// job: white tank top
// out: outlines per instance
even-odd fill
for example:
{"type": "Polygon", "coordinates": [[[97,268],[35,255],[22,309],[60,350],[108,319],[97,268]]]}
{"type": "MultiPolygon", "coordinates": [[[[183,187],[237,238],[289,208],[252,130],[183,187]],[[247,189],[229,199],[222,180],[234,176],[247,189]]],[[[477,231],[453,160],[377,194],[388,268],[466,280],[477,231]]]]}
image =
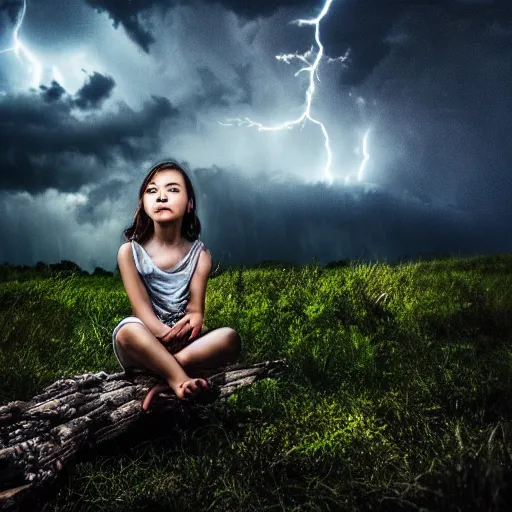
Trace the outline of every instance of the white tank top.
{"type": "Polygon", "coordinates": [[[201,251],[204,247],[203,241],[197,239],[193,243],[187,255],[170,270],[164,271],[155,266],[149,255],[142,246],[135,241],[131,241],[132,250],[135,264],[145,286],[152,304],[155,314],[159,320],[169,326],[173,325],[185,315],[188,302],[190,298],[189,285],[201,251]]]}

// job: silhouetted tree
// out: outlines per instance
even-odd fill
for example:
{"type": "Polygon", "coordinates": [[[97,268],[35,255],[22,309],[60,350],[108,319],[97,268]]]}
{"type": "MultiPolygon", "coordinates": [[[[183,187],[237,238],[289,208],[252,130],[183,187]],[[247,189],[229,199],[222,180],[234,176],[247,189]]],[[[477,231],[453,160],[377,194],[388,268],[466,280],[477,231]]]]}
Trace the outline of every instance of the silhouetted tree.
{"type": "Polygon", "coordinates": [[[62,260],[58,263],[48,265],[52,270],[63,271],[71,271],[82,272],[82,269],[75,263],[71,261],[67,260],[62,260]]]}
{"type": "Polygon", "coordinates": [[[114,272],[110,272],[100,267],[95,267],[95,268],[92,274],[93,275],[112,276],[114,272]]]}

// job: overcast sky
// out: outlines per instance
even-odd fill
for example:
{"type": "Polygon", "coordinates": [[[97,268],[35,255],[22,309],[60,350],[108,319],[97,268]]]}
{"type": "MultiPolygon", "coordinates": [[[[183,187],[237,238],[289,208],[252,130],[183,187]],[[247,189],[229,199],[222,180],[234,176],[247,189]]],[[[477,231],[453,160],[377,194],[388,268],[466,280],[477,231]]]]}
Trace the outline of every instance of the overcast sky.
{"type": "Polygon", "coordinates": [[[317,24],[324,52],[320,61],[314,26],[291,22],[321,17],[325,1],[155,0],[128,2],[124,0],[0,0],[0,263],[27,264],[72,260],[90,272],[97,266],[113,271],[124,228],[131,224],[140,183],[153,163],[170,158],[184,165],[195,184],[203,239],[216,262],[247,264],[276,259],[299,262],[355,259],[396,261],[436,254],[486,254],[512,251],[512,4],[507,0],[335,0],[317,24]],[[310,118],[285,130],[264,130],[232,119],[248,119],[268,128],[299,119],[308,106],[310,118]],[[316,68],[310,105],[307,94],[311,73],[307,68],[316,68]],[[322,124],[329,136],[330,161],[322,124]]]}

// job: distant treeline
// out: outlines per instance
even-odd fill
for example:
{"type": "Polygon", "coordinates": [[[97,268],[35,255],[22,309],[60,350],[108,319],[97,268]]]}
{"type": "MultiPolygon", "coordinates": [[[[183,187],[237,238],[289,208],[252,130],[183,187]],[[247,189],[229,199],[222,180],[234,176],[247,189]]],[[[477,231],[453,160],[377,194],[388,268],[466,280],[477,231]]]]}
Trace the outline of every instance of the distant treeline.
{"type": "Polygon", "coordinates": [[[102,276],[112,276],[119,273],[118,265],[114,272],[108,271],[100,267],[96,267],[92,273],[86,271],[80,268],[80,266],[73,262],[68,260],[62,260],[58,263],[52,263],[50,264],[39,261],[33,266],[23,265],[17,265],[4,263],[0,265],[0,281],[4,281],[7,279],[12,279],[14,275],[21,274],[25,277],[33,274],[42,277],[49,277],[57,275],[63,276],[67,275],[102,276]]]}
{"type": "MultiPolygon", "coordinates": [[[[0,264],[0,282],[15,279],[20,275],[24,279],[34,276],[41,277],[47,277],[72,275],[95,276],[120,276],[119,267],[117,263],[113,272],[96,266],[92,272],[85,271],[75,262],[68,260],[62,260],[58,263],[46,263],[39,260],[34,266],[10,264],[6,263],[0,264]]],[[[301,264],[292,261],[278,260],[267,260],[257,263],[245,264],[214,261],[210,275],[217,276],[230,269],[270,269],[281,268],[285,269],[300,268],[307,263],[301,264]]],[[[379,261],[365,258],[356,260],[344,259],[333,261],[323,265],[316,258],[308,263],[322,268],[336,268],[375,263],[379,261]]],[[[399,260],[392,262],[380,261],[392,265],[410,262],[439,260],[462,257],[457,254],[433,253],[413,257],[405,256],[399,260]]]]}

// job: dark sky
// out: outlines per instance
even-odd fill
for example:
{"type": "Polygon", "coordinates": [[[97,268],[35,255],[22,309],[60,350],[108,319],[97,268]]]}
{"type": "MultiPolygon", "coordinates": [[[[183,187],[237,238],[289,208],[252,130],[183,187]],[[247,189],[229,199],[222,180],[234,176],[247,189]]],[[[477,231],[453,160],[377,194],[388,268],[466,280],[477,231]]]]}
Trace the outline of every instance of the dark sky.
{"type": "Polygon", "coordinates": [[[113,271],[124,228],[131,224],[140,184],[151,164],[163,159],[174,159],[186,167],[195,185],[204,240],[216,262],[251,263],[278,259],[298,262],[355,259],[396,261],[436,254],[470,255],[512,251],[512,3],[507,0],[370,0],[296,1],[61,0],[0,0],[0,263],[27,264],[72,260],[90,272],[96,265],[113,271]],[[292,22],[320,17],[318,27],[323,50],[321,61],[314,26],[292,22]],[[258,126],[270,128],[297,121],[289,130],[258,130],[258,126]],[[307,93],[311,77],[314,90],[309,103],[307,93]],[[237,117],[261,124],[236,123],[237,117]],[[297,122],[307,110],[309,117],[297,122]]]}

